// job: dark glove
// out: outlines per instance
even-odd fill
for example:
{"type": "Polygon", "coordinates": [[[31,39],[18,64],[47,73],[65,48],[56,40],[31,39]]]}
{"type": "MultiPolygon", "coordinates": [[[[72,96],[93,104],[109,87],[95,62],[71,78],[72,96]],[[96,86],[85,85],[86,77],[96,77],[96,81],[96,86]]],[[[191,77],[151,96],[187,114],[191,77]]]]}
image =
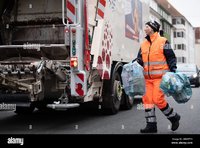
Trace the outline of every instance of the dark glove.
{"type": "Polygon", "coordinates": [[[142,66],[143,66],[143,61],[139,58],[137,58],[133,60],[132,59],[132,63],[136,61],[142,66]]]}
{"type": "Polygon", "coordinates": [[[133,61],[132,59],[132,63],[138,60],[136,57],[133,61]]]}
{"type": "Polygon", "coordinates": [[[176,68],[172,68],[171,71],[172,72],[176,73],[176,68]]]}

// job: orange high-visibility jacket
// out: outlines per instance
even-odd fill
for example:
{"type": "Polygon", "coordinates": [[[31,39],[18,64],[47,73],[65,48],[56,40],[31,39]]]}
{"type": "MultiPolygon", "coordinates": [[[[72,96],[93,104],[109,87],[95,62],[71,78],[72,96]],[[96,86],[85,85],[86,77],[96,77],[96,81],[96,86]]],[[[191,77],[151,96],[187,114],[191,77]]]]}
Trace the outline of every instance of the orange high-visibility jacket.
{"type": "Polygon", "coordinates": [[[169,67],[166,60],[164,53],[164,47],[167,40],[166,38],[162,37],[161,38],[157,32],[150,36],[151,43],[147,40],[144,41],[141,45],[141,50],[142,58],[144,65],[143,64],[144,70],[144,74],[145,78],[149,79],[153,79],[162,78],[163,75],[168,71],[169,71],[169,67]]]}

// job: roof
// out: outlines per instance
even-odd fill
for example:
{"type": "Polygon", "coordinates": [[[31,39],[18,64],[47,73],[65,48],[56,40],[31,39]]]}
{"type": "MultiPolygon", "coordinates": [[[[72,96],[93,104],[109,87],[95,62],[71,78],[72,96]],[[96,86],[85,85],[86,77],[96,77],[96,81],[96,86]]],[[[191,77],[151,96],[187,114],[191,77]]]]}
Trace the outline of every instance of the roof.
{"type": "Polygon", "coordinates": [[[175,8],[166,0],[155,0],[158,4],[159,5],[167,12],[172,16],[175,17],[184,17],[180,12],[175,9],[177,8],[175,8]]]}
{"type": "Polygon", "coordinates": [[[168,13],[173,17],[181,17],[185,19],[189,24],[192,24],[188,21],[189,20],[184,17],[186,16],[183,16],[174,6],[173,8],[173,4],[172,6],[168,1],[169,0],[155,0],[159,6],[160,6],[168,13]]]}

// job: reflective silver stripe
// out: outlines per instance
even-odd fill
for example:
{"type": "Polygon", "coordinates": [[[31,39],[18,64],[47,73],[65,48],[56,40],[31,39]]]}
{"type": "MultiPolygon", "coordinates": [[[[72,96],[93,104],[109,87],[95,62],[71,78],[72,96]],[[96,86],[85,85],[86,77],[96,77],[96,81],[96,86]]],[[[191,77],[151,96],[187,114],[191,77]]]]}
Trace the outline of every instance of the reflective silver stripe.
{"type": "Polygon", "coordinates": [[[165,115],[169,114],[172,109],[172,108],[168,106],[167,109],[166,109],[163,111],[162,111],[165,115]]]}
{"type": "Polygon", "coordinates": [[[150,117],[145,119],[147,120],[145,121],[150,122],[156,122],[156,117],[150,117]]]}
{"type": "Polygon", "coordinates": [[[170,118],[175,116],[176,114],[177,113],[173,111],[169,116],[166,117],[169,118],[170,118]]]}
{"type": "MultiPolygon", "coordinates": [[[[152,75],[164,74],[170,70],[156,70],[154,71],[150,71],[149,74],[152,75]]],[[[144,72],[145,75],[148,75],[148,72],[144,72]]]]}
{"type": "Polygon", "coordinates": [[[150,111],[146,112],[145,113],[145,117],[147,118],[153,116],[155,116],[155,109],[151,109],[150,111]]]}
{"type": "Polygon", "coordinates": [[[149,66],[154,65],[166,65],[168,63],[166,61],[162,61],[160,62],[145,62],[144,65],[145,66],[151,65],[149,66]]]}

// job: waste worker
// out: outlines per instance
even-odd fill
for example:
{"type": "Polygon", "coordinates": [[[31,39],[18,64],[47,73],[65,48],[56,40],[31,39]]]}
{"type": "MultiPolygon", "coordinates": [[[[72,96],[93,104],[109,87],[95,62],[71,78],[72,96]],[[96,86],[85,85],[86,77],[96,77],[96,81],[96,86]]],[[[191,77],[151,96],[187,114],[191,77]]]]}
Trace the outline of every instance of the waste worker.
{"type": "Polygon", "coordinates": [[[175,72],[177,67],[176,64],[177,62],[176,57],[168,41],[165,37],[160,37],[159,32],[160,25],[158,22],[154,21],[150,21],[145,24],[145,28],[144,30],[146,34],[146,38],[141,44],[140,50],[139,50],[137,58],[138,63],[143,66],[144,70],[145,83],[146,87],[146,92],[142,98],[144,109],[145,109],[146,127],[140,130],[141,133],[156,133],[157,131],[157,124],[155,110],[155,106],[157,106],[167,118],[171,123],[171,130],[174,131],[178,129],[179,125],[180,115],[174,111],[174,110],[167,102],[164,96],[164,94],[160,88],[160,84],[162,79],[162,77],[167,71],[175,72]]]}

